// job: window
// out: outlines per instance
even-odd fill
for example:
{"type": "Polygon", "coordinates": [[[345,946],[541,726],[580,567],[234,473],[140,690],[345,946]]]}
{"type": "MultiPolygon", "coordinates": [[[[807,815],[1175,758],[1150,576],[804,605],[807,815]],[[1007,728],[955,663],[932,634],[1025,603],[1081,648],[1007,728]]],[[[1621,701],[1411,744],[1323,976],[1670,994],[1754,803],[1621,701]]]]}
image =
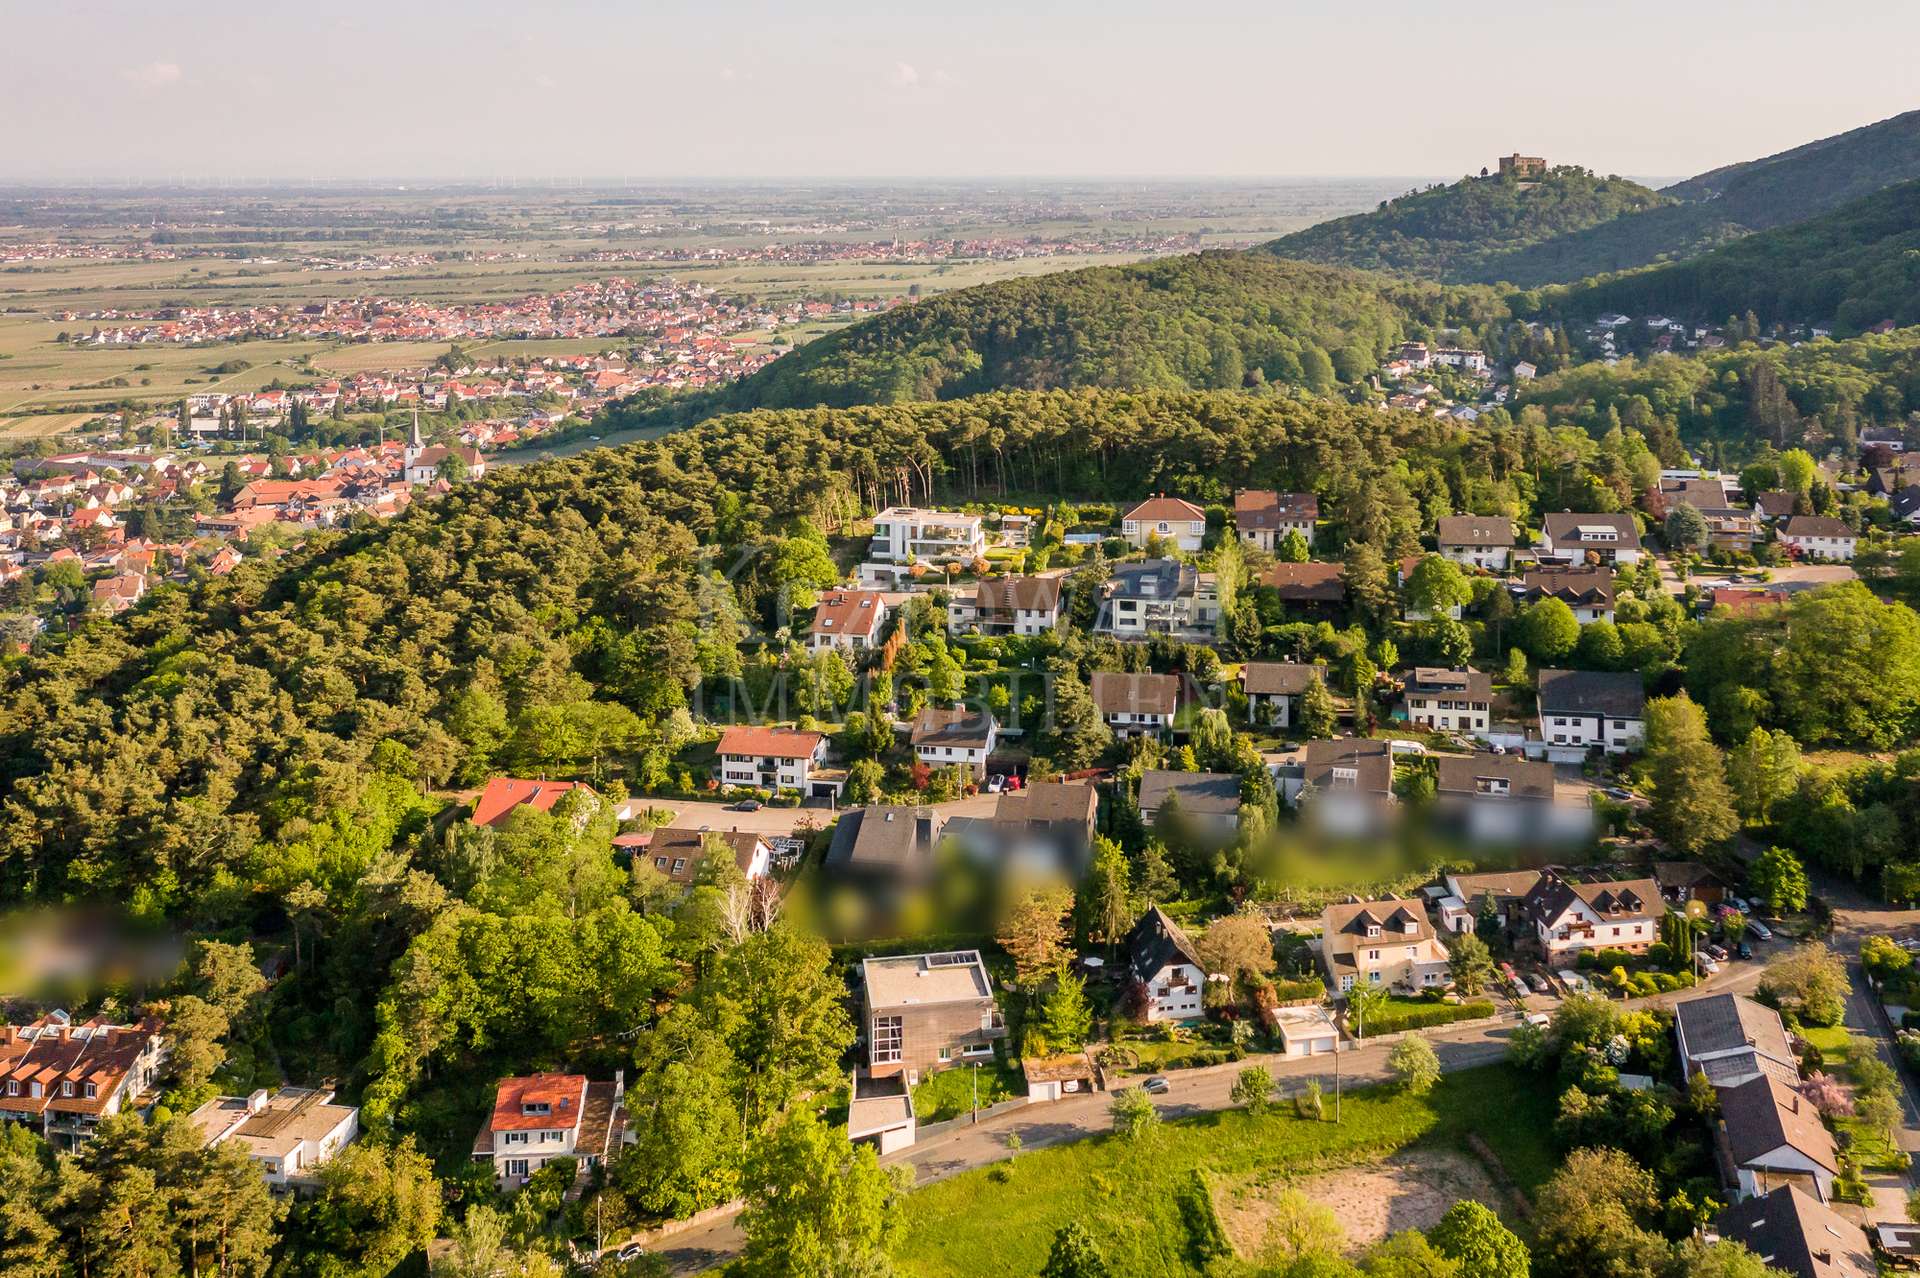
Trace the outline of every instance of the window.
{"type": "Polygon", "coordinates": [[[526,1159],[515,1159],[506,1161],[505,1168],[505,1175],[523,1177],[527,1175],[528,1165],[526,1159]]]}
{"type": "Polygon", "coordinates": [[[10,1079],[7,1083],[6,1093],[10,1096],[19,1096],[19,1081],[10,1079]]]}
{"type": "Polygon", "coordinates": [[[61,1094],[66,1097],[71,1097],[74,1093],[74,1088],[71,1080],[67,1080],[62,1083],[61,1094]]]}
{"type": "Polygon", "coordinates": [[[938,1059],[943,1062],[951,1061],[951,1047],[943,1046],[938,1049],[938,1059]]]}
{"type": "Polygon", "coordinates": [[[896,1016],[875,1016],[873,1025],[871,1059],[874,1064],[897,1063],[902,1060],[902,1017],[896,1016]]]}

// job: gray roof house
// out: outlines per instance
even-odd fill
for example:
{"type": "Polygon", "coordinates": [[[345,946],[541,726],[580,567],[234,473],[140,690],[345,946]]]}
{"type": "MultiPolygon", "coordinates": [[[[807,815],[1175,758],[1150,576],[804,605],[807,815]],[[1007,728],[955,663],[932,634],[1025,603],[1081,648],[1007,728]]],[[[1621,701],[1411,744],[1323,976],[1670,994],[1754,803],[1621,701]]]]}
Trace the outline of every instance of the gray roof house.
{"type": "Polygon", "coordinates": [[[1798,1067],[1779,1013],[1749,998],[1731,993],[1684,1001],[1677,1006],[1675,1028],[1684,1077],[1703,1071],[1716,1086],[1731,1087],[1765,1075],[1792,1086],[1799,1081],[1798,1067]]]}

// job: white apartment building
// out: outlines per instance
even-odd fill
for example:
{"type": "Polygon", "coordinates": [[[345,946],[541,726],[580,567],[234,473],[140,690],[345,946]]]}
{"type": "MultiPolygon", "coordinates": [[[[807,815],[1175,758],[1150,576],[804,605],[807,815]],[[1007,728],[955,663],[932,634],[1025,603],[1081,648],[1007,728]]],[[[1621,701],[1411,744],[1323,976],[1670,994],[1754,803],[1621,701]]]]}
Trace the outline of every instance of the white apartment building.
{"type": "Polygon", "coordinates": [[[882,563],[901,564],[916,562],[935,564],[956,560],[969,562],[983,557],[987,547],[983,517],[957,512],[890,506],[875,516],[869,558],[882,563]]]}
{"type": "Polygon", "coordinates": [[[1610,753],[1624,753],[1642,746],[1645,736],[1645,696],[1641,677],[1636,673],[1542,670],[1538,674],[1538,715],[1540,736],[1550,758],[1558,756],[1572,762],[1588,749],[1598,748],[1610,753]],[[1577,751],[1570,758],[1555,746],[1577,751]]]}

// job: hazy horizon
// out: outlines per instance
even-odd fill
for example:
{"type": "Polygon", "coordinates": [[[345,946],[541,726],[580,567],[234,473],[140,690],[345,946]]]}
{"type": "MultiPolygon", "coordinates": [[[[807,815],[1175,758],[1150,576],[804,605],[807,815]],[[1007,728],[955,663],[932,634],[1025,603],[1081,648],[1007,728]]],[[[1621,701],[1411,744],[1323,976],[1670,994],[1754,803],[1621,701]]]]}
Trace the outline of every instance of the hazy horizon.
{"type": "Polygon", "coordinates": [[[55,6],[0,0],[8,43],[0,55],[0,110],[12,125],[0,167],[7,186],[168,185],[581,183],[592,187],[751,181],[1128,181],[1449,180],[1515,150],[1608,173],[1686,175],[1782,150],[1920,107],[1920,78],[1907,51],[1920,42],[1920,7],[1881,0],[1809,14],[1780,0],[1676,6],[1628,0],[1605,11],[1503,1],[1438,6],[1386,0],[1365,12],[1234,0],[1172,20],[1136,0],[1022,5],[982,0],[956,12],[831,0],[803,9],[747,0],[720,9],[675,0],[634,7],[597,0],[556,0],[540,10],[476,0],[453,21],[426,6],[346,0],[324,12],[279,1],[204,0],[189,11],[98,2],[55,6]]]}

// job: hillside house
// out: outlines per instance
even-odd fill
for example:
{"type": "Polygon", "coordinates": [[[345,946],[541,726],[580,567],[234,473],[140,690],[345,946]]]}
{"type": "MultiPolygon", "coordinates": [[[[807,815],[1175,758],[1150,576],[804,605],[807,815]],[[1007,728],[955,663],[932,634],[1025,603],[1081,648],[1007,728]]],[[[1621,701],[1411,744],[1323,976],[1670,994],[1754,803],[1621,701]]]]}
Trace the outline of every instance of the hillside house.
{"type": "Polygon", "coordinates": [[[997,744],[999,724],[988,710],[957,707],[946,709],[929,707],[922,710],[912,727],[910,740],[918,761],[936,769],[957,765],[966,767],[977,781],[985,778],[987,761],[997,744]]]}
{"type": "Polygon", "coordinates": [[[1601,565],[1557,568],[1543,568],[1524,573],[1518,591],[1520,605],[1527,606],[1546,598],[1556,598],[1567,604],[1578,622],[1584,625],[1599,621],[1613,622],[1615,606],[1615,584],[1613,570],[1601,565]]]}
{"type": "Polygon", "coordinates": [[[1637,673],[1623,672],[1540,670],[1537,675],[1539,733],[1549,758],[1575,763],[1587,750],[1598,749],[1617,754],[1639,749],[1645,739],[1645,697],[1643,681],[1637,673]]]}
{"type": "Polygon", "coordinates": [[[720,764],[720,779],[723,786],[756,788],[772,792],[793,791],[807,797],[813,794],[814,771],[825,762],[827,745],[824,734],[777,728],[738,726],[725,729],[715,750],[720,764]]]}
{"type": "Polygon", "coordinates": [[[876,1077],[904,1074],[912,1084],[926,1074],[958,1064],[993,1058],[995,1042],[1007,1034],[1004,1019],[994,998],[988,973],[979,953],[971,950],[868,958],[862,962],[862,1006],[870,1073],[876,1077]]]}
{"type": "Polygon", "coordinates": [[[1449,984],[1448,952],[1435,935],[1424,909],[1414,900],[1391,897],[1381,900],[1328,905],[1321,915],[1322,959],[1329,983],[1336,993],[1344,996],[1360,983],[1408,994],[1449,984]]]}
{"type": "Polygon", "coordinates": [[[1139,639],[1159,635],[1205,639],[1212,636],[1219,621],[1218,583],[1214,574],[1197,572],[1190,564],[1170,559],[1155,559],[1118,565],[1104,585],[1096,631],[1121,639],[1139,639]]]}
{"type": "Polygon", "coordinates": [[[832,649],[853,653],[879,648],[890,610],[885,595],[872,590],[834,589],[822,593],[818,598],[808,632],[808,648],[815,652],[832,649]]]}
{"type": "Polygon", "coordinates": [[[1236,493],[1234,501],[1235,527],[1242,541],[1267,553],[1273,553],[1290,532],[1298,532],[1311,550],[1319,513],[1318,497],[1311,493],[1280,493],[1268,490],[1249,490],[1236,493]]]}
{"type": "Polygon", "coordinates": [[[869,558],[884,564],[903,565],[915,563],[942,564],[952,562],[967,564],[985,557],[986,541],[983,517],[955,512],[904,507],[889,507],[875,516],[869,558]]]}
{"type": "Polygon", "coordinates": [[[948,607],[948,629],[957,634],[973,630],[986,635],[1036,635],[1058,629],[1061,623],[1061,577],[1005,576],[983,579],[972,586],[956,586],[948,607]]]}
{"type": "Polygon", "coordinates": [[[1121,534],[1134,547],[1144,549],[1154,537],[1173,545],[1183,552],[1196,552],[1203,547],[1206,529],[1206,514],[1201,507],[1181,499],[1160,495],[1135,504],[1121,516],[1121,534]]]}
{"type": "Polygon", "coordinates": [[[1459,732],[1483,738],[1491,731],[1492,680],[1488,674],[1469,668],[1451,669],[1432,667],[1416,667],[1404,681],[1403,696],[1408,723],[1442,732],[1459,732]]]}
{"type": "Polygon", "coordinates": [[[1703,1072],[1716,1087],[1733,1087],[1765,1075],[1790,1086],[1799,1082],[1798,1063],[1779,1013],[1751,999],[1737,994],[1720,994],[1681,1002],[1675,1006],[1675,1030],[1683,1077],[1703,1072]]]}
{"type": "Polygon", "coordinates": [[[193,1111],[190,1119],[200,1132],[205,1149],[228,1142],[245,1150],[271,1188],[279,1189],[314,1184],[316,1169],[357,1137],[359,1130],[359,1108],[333,1103],[334,1093],[330,1086],[316,1089],[283,1087],[271,1092],[261,1088],[246,1096],[215,1096],[193,1111]]]}
{"type": "Polygon", "coordinates": [[[1247,700],[1249,718],[1256,723],[1265,723],[1285,731],[1298,721],[1301,700],[1314,682],[1325,683],[1326,667],[1317,664],[1253,661],[1243,664],[1240,673],[1241,686],[1247,700]]]}
{"type": "Polygon", "coordinates": [[[1537,544],[1539,557],[1543,560],[1573,565],[1592,563],[1611,565],[1630,565],[1638,563],[1643,553],[1637,525],[1632,514],[1583,514],[1556,512],[1543,517],[1543,530],[1537,544]]]}
{"type": "Polygon", "coordinates": [[[156,1083],[170,1046],[157,1019],[149,1017],[136,1024],[114,1024],[98,1016],[76,1026],[65,1011],[55,1010],[26,1025],[0,1025],[0,1120],[30,1125],[57,1151],[74,1151],[93,1137],[101,1119],[115,1114],[147,1111],[157,1098],[156,1083]]]}
{"type": "Polygon", "coordinates": [[[1206,980],[1206,968],[1183,930],[1158,905],[1152,905],[1135,924],[1126,941],[1130,976],[1145,989],[1145,1019],[1149,1022],[1195,1019],[1203,1015],[1203,991],[1206,980]]]}
{"type": "Polygon", "coordinates": [[[1437,522],[1437,549],[1443,557],[1463,566],[1497,573],[1507,571],[1515,544],[1512,520],[1504,516],[1457,515],[1441,517],[1437,522]]]}
{"type": "Polygon", "coordinates": [[[591,1082],[585,1075],[544,1073],[507,1078],[498,1084],[493,1108],[475,1140],[472,1152],[474,1160],[491,1164],[497,1187],[509,1191],[520,1187],[545,1164],[561,1157],[577,1160],[577,1178],[584,1179],[623,1143],[625,1127],[624,1080],[618,1071],[613,1082],[591,1082]]]}
{"type": "Polygon", "coordinates": [[[1584,950],[1618,949],[1638,954],[1659,939],[1659,920],[1667,911],[1657,884],[1651,879],[1583,882],[1544,872],[1521,906],[1549,963],[1584,950]]]}
{"type": "Polygon", "coordinates": [[[1089,687],[1094,704],[1116,736],[1169,731],[1179,710],[1182,694],[1182,679],[1177,675],[1099,671],[1092,675],[1089,687]]]}
{"type": "Polygon", "coordinates": [[[1840,520],[1829,516],[1793,515],[1779,525],[1778,539],[1794,557],[1835,562],[1849,562],[1854,558],[1859,535],[1840,520]]]}

